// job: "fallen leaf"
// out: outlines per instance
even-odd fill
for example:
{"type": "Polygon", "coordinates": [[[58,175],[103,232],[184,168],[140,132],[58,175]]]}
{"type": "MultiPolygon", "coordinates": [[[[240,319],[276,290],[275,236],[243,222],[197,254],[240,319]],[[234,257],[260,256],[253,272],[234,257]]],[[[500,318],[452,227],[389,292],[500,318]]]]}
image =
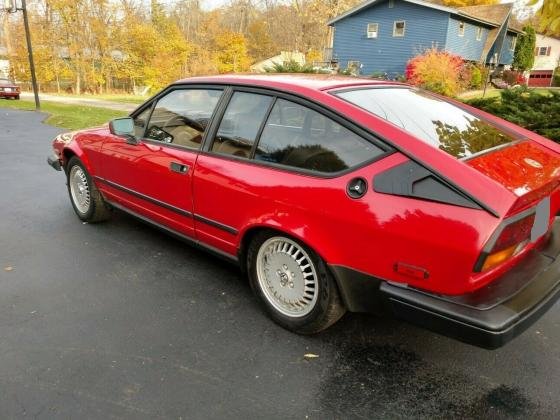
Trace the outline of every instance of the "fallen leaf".
{"type": "Polygon", "coordinates": [[[12,271],[15,269],[11,266],[8,266],[3,269],[8,272],[10,271],[12,271]]]}
{"type": "Polygon", "coordinates": [[[304,356],[304,358],[308,360],[312,359],[320,357],[319,356],[319,355],[311,353],[306,353],[304,356]]]}

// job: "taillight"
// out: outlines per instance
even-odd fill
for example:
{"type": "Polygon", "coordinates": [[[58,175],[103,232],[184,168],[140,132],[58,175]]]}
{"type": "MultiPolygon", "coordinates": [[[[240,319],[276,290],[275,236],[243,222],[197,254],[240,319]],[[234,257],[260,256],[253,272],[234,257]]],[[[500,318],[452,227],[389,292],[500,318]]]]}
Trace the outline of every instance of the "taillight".
{"type": "Polygon", "coordinates": [[[521,252],[529,242],[531,237],[531,231],[535,221],[535,213],[532,213],[520,219],[511,221],[506,221],[502,228],[496,232],[497,236],[495,235],[491,238],[475,267],[475,271],[486,271],[506,261],[521,252]]]}

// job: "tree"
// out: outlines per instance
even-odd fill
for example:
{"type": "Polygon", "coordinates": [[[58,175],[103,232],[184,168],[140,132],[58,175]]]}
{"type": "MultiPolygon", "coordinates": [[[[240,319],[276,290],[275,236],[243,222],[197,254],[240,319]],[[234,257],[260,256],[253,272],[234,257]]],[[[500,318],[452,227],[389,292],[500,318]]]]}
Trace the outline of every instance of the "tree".
{"type": "Polygon", "coordinates": [[[246,40],[242,33],[238,33],[226,31],[216,36],[215,41],[215,57],[217,68],[220,73],[237,72],[247,71],[250,61],[247,51],[246,40]]]}
{"type": "Polygon", "coordinates": [[[444,5],[455,7],[475,6],[478,5],[491,5],[499,3],[499,0],[441,0],[444,5]]]}
{"type": "Polygon", "coordinates": [[[530,26],[525,26],[523,29],[525,33],[519,36],[516,45],[512,65],[513,68],[522,71],[526,71],[532,68],[534,61],[534,53],[536,42],[536,36],[534,28],[530,26]]]}
{"type": "MultiPolygon", "coordinates": [[[[539,17],[539,22],[538,31],[550,35],[560,36],[560,5],[558,0],[544,0],[541,8],[537,14],[539,17]]],[[[530,0],[528,4],[532,6],[538,4],[539,0],[530,0]]]]}

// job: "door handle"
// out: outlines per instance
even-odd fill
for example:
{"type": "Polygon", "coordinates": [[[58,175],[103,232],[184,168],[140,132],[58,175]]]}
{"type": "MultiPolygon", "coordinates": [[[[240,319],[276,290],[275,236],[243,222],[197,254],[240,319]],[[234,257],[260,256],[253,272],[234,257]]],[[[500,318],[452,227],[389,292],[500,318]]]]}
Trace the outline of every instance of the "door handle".
{"type": "Polygon", "coordinates": [[[189,170],[189,166],[187,165],[182,164],[174,162],[171,162],[170,165],[170,170],[174,172],[176,172],[180,174],[187,174],[189,170]]]}

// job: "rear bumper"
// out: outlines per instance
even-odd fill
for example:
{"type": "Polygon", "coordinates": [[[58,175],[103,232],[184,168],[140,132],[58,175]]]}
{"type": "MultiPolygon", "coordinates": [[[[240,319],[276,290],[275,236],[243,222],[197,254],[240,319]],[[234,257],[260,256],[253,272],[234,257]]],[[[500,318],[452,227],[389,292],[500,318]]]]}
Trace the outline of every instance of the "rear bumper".
{"type": "MultiPolygon", "coordinates": [[[[521,333],[539,319],[560,297],[560,219],[556,218],[549,241],[538,250],[534,250],[520,263],[501,277],[485,287],[469,294],[458,296],[443,296],[372,279],[369,284],[378,284],[378,294],[369,294],[367,301],[380,303],[397,317],[411,323],[470,344],[489,349],[494,349],[500,347],[521,333]]],[[[363,304],[365,299],[356,286],[349,288],[342,286],[341,293],[345,302],[350,301],[350,306],[355,303],[354,298],[363,304]]]]}
{"type": "Polygon", "coordinates": [[[4,92],[0,91],[0,98],[4,97],[5,98],[17,97],[20,96],[20,92],[4,92]]]}

